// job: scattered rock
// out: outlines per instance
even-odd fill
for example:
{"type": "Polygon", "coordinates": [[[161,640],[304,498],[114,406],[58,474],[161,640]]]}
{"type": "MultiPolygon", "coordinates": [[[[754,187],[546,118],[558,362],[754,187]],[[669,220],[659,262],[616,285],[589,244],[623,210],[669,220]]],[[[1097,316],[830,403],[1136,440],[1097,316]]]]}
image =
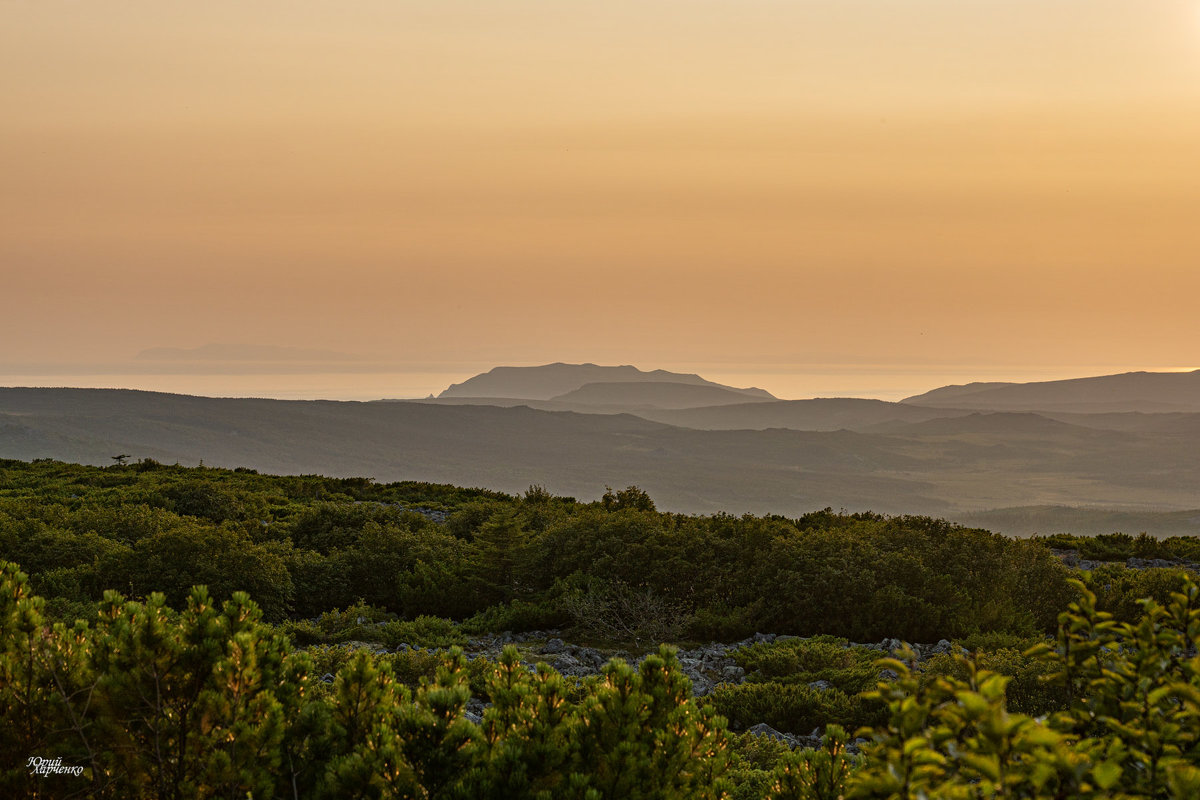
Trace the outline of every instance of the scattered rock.
{"type": "Polygon", "coordinates": [[[1200,563],[1179,559],[1169,559],[1130,557],[1123,562],[1119,561],[1108,562],[1100,560],[1083,558],[1076,550],[1053,549],[1051,552],[1067,566],[1076,569],[1091,571],[1095,570],[1109,563],[1123,564],[1129,569],[1174,568],[1182,568],[1194,572],[1200,572],[1200,563]]]}
{"type": "MultiPolygon", "coordinates": [[[[564,677],[579,678],[600,674],[604,666],[613,658],[621,658],[636,668],[648,655],[615,650],[602,650],[566,642],[558,630],[515,633],[508,631],[496,634],[483,634],[471,638],[463,651],[468,660],[483,658],[497,661],[505,645],[529,645],[528,656],[520,662],[527,670],[535,671],[535,661],[544,660],[564,677]]],[[[760,632],[739,642],[727,643],[715,642],[676,652],[680,666],[691,682],[693,696],[704,697],[723,684],[740,684],[746,680],[746,672],[732,656],[737,650],[755,644],[787,641],[805,638],[789,635],[778,635],[760,632]]],[[[918,662],[935,654],[961,652],[950,640],[943,639],[934,644],[912,644],[918,662]]],[[[848,647],[868,648],[887,655],[894,655],[905,643],[893,637],[874,644],[848,643],[848,647]]],[[[806,684],[814,690],[827,691],[836,688],[829,681],[817,680],[806,684]]],[[[376,653],[387,652],[386,648],[363,642],[349,642],[349,647],[367,647],[376,653]]],[[[880,679],[895,680],[898,676],[894,671],[886,669],[880,672],[880,679]]],[[[395,652],[404,652],[415,648],[402,642],[395,648],[395,652]]]]}
{"type": "Polygon", "coordinates": [[[492,703],[483,701],[476,697],[471,697],[468,701],[465,708],[466,712],[480,716],[482,716],[483,711],[487,708],[491,707],[492,703]]]}
{"type": "Polygon", "coordinates": [[[747,733],[758,736],[765,736],[789,744],[789,746],[795,746],[796,742],[796,737],[778,731],[764,723],[759,723],[747,729],[747,733]]]}
{"type": "Polygon", "coordinates": [[[1165,568],[1184,568],[1196,572],[1200,565],[1195,562],[1155,558],[1143,558],[1131,557],[1126,562],[1127,568],[1134,569],[1165,568]]]}
{"type": "Polygon", "coordinates": [[[953,645],[949,640],[941,639],[928,651],[927,655],[951,654],[953,651],[953,645]]]}

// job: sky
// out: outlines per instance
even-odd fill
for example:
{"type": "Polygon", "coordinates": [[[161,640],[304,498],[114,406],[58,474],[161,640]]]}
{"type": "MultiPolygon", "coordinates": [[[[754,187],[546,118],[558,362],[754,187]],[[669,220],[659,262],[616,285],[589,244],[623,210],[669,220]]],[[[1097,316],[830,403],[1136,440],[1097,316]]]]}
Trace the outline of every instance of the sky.
{"type": "Polygon", "coordinates": [[[1200,366],[1200,0],[468,0],[302,2],[76,2],[0,0],[0,381],[199,388],[204,393],[355,396],[420,395],[492,365],[583,361],[696,371],[741,385],[772,380],[783,397],[842,391],[881,396],[931,388],[944,378],[1019,379],[1200,366]],[[287,357],[268,363],[136,358],[148,348],[194,349],[216,344],[341,354],[317,363],[287,357]]]}

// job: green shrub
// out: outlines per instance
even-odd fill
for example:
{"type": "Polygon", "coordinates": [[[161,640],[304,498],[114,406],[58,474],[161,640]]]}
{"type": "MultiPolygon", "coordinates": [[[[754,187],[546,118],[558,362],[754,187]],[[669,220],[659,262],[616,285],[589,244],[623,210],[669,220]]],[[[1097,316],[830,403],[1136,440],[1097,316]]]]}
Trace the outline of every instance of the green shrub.
{"type": "Polygon", "coordinates": [[[859,701],[838,689],[821,690],[798,684],[760,683],[747,683],[738,685],[724,684],[715,688],[707,698],[717,712],[727,719],[734,730],[742,730],[762,722],[780,731],[807,735],[810,730],[832,723],[855,728],[868,720],[859,701]]]}
{"type": "Polygon", "coordinates": [[[1129,569],[1123,565],[1105,565],[1087,575],[1085,579],[1090,589],[1095,592],[1099,611],[1110,613],[1121,622],[1134,622],[1143,614],[1141,602],[1143,598],[1150,598],[1161,604],[1169,602],[1171,594],[1179,589],[1188,578],[1188,573],[1182,568],[1129,569]]]}
{"type": "Polygon", "coordinates": [[[413,620],[391,620],[375,627],[383,643],[392,648],[402,644],[424,648],[445,648],[466,643],[466,637],[458,625],[450,620],[434,616],[422,615],[413,620]]]}
{"type": "Polygon", "coordinates": [[[691,639],[699,641],[734,641],[746,638],[756,632],[756,617],[758,613],[754,607],[742,607],[730,608],[722,604],[714,606],[698,608],[684,630],[684,635],[691,639]]]}
{"type": "Polygon", "coordinates": [[[791,639],[766,643],[755,643],[734,652],[733,658],[747,671],[747,682],[772,682],[790,684],[807,684],[819,681],[826,681],[847,694],[856,694],[874,685],[878,671],[873,665],[879,651],[861,647],[851,647],[845,640],[827,636],[808,639],[791,639]]]}
{"type": "Polygon", "coordinates": [[[514,600],[510,602],[492,606],[463,621],[461,627],[464,632],[471,634],[477,634],[508,631],[517,632],[558,628],[568,623],[570,619],[555,601],[530,602],[522,600],[514,600]]]}
{"type": "Polygon", "coordinates": [[[983,651],[994,651],[1003,649],[1026,650],[1046,640],[1045,636],[1039,635],[1035,636],[1015,634],[1006,632],[989,632],[987,633],[976,633],[956,641],[956,644],[970,652],[983,651]]]}
{"type": "Polygon", "coordinates": [[[447,619],[430,616],[420,616],[413,620],[401,620],[388,611],[360,602],[343,610],[327,612],[312,620],[288,621],[281,626],[296,645],[331,644],[358,641],[381,644],[393,649],[401,644],[425,648],[443,648],[465,643],[466,638],[458,625],[447,619]]]}
{"type": "Polygon", "coordinates": [[[851,775],[854,764],[846,752],[847,736],[843,728],[831,724],[822,737],[821,745],[815,749],[792,752],[783,758],[773,771],[771,784],[764,796],[769,800],[843,800],[846,785],[851,775]]]}
{"type": "MultiPolygon", "coordinates": [[[[1061,614],[1057,638],[1021,654],[1010,648],[929,659],[924,674],[910,670],[911,652],[873,665],[897,674],[861,699],[793,684],[759,683],[719,687],[703,705],[690,699],[689,684],[670,647],[645,659],[636,669],[617,660],[574,687],[545,665],[530,673],[512,646],[494,663],[468,662],[456,648],[442,655],[419,651],[373,656],[367,648],[320,647],[297,653],[277,630],[261,622],[258,607],[242,592],[218,606],[198,587],[176,611],[158,593],[139,603],[108,592],[95,616],[72,625],[47,624],[44,600],[31,594],[27,577],[9,562],[0,567],[0,791],[5,797],[84,796],[98,798],[247,797],[629,798],[633,800],[714,800],[765,793],[772,800],[832,800],[836,798],[1058,799],[1149,798],[1179,799],[1200,797],[1200,659],[1200,585],[1186,578],[1165,605],[1147,599],[1136,622],[1122,622],[1099,608],[1097,596],[1080,581],[1071,585],[1079,597],[1061,614]],[[741,725],[759,722],[795,732],[825,725],[825,742],[815,751],[785,753],[773,742],[730,741],[720,711],[741,725]],[[1021,676],[1035,670],[1066,697],[1060,710],[1039,718],[1012,710],[1021,676]],[[847,758],[841,726],[870,706],[882,708],[856,769],[847,758]],[[83,773],[41,782],[28,770],[29,753],[54,754],[83,773]],[[465,719],[464,708],[476,684],[493,702],[478,726],[465,719]],[[327,689],[312,686],[318,668],[336,675],[327,689]]],[[[798,666],[836,669],[830,641],[793,651],[798,666]]],[[[762,649],[760,664],[776,664],[778,649],[762,649]]]]}
{"type": "Polygon", "coordinates": [[[1037,717],[1066,708],[1066,691],[1049,683],[1048,679],[1055,669],[1042,660],[1010,647],[992,651],[976,651],[971,662],[950,654],[934,655],[920,664],[922,679],[927,683],[938,677],[952,677],[958,680],[967,680],[970,662],[980,669],[987,670],[1009,678],[1006,687],[1006,707],[1012,711],[1037,717]]]}

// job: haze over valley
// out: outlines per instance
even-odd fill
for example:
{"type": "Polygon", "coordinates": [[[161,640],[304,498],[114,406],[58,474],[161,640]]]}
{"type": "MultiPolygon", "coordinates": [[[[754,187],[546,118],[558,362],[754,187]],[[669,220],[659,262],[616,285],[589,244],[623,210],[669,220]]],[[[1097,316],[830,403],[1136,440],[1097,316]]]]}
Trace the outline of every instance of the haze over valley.
{"type": "Polygon", "coordinates": [[[692,374],[558,363],[540,367],[492,369],[422,401],[353,402],[210,398],[134,391],[51,388],[0,388],[0,458],[46,458],[106,465],[118,453],[170,463],[243,466],[270,472],[367,476],[381,481],[420,480],[519,492],[533,484],[583,499],[595,498],[607,486],[639,485],[664,508],[689,513],[773,513],[795,516],[823,507],[956,517],[1015,533],[1052,532],[1069,523],[1076,532],[1107,532],[1130,525],[1162,535],[1200,530],[1195,490],[1200,479],[1200,373],[1143,373],[1032,384],[985,384],[945,387],[898,402],[850,398],[778,399],[762,388],[725,386],[692,374]]]}

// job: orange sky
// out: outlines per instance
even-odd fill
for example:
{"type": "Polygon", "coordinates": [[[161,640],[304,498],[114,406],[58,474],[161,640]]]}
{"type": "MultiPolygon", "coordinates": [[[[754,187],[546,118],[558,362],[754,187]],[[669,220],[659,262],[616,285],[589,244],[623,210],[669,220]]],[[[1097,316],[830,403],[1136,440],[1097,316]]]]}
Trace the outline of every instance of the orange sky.
{"type": "Polygon", "coordinates": [[[145,347],[237,342],[334,349],[400,365],[591,361],[675,368],[715,362],[768,365],[930,363],[996,367],[1189,366],[1200,360],[1200,0],[776,0],[236,2],[0,2],[0,374],[32,374],[53,364],[121,363],[145,347]]]}

